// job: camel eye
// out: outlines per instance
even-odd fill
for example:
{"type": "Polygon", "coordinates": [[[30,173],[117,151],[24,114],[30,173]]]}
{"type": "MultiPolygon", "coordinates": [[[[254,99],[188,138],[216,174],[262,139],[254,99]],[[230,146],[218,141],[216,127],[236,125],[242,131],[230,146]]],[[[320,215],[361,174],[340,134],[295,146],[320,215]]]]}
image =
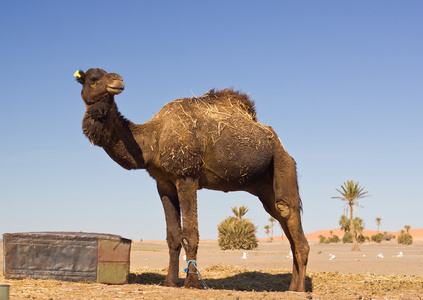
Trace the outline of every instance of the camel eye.
{"type": "Polygon", "coordinates": [[[91,83],[95,83],[99,80],[98,79],[97,77],[94,77],[90,78],[90,80],[91,83]]]}

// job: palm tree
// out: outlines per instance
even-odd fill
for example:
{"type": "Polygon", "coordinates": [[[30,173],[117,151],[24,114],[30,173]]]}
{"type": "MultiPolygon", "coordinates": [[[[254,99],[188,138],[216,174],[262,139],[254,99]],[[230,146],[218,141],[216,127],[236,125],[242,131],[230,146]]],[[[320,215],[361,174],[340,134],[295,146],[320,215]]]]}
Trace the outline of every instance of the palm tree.
{"type": "Polygon", "coordinates": [[[265,225],[264,227],[265,231],[265,233],[268,237],[269,239],[270,227],[269,225],[265,225]]]}
{"type": "Polygon", "coordinates": [[[377,233],[379,233],[379,229],[381,221],[381,218],[379,217],[378,216],[375,220],[375,221],[377,225],[377,233]]]}
{"type": "Polygon", "coordinates": [[[258,247],[258,242],[256,236],[257,228],[249,219],[241,218],[246,214],[248,210],[247,206],[242,206],[238,209],[236,206],[231,208],[231,209],[235,216],[230,216],[228,217],[218,225],[218,243],[219,247],[223,250],[230,249],[243,249],[248,250],[253,249],[258,247]]]}
{"type": "Polygon", "coordinates": [[[236,218],[241,219],[249,210],[246,206],[242,206],[238,209],[236,205],[235,207],[231,207],[231,209],[234,214],[236,218]]]}
{"type": "Polygon", "coordinates": [[[407,234],[409,234],[409,231],[411,227],[410,225],[405,225],[404,227],[406,230],[407,234]]]}
{"type": "Polygon", "coordinates": [[[349,220],[345,214],[344,214],[340,217],[339,224],[341,226],[340,229],[345,232],[349,232],[350,227],[349,224],[350,224],[349,220]]]}
{"type": "Polygon", "coordinates": [[[365,227],[365,223],[364,223],[363,219],[359,218],[360,217],[355,217],[354,220],[354,227],[356,231],[357,235],[363,234],[362,233],[365,227]]]}
{"type": "Polygon", "coordinates": [[[339,199],[345,201],[349,208],[350,214],[350,229],[353,241],[353,246],[352,251],[360,251],[360,248],[358,246],[356,236],[356,231],[354,226],[353,209],[355,205],[360,205],[359,200],[370,195],[366,195],[369,191],[364,191],[364,187],[359,186],[359,182],[355,183],[353,180],[349,180],[341,186],[342,190],[335,189],[343,196],[337,196],[331,197],[335,199],[339,199]]]}
{"type": "Polygon", "coordinates": [[[274,224],[276,220],[275,218],[271,217],[267,220],[270,222],[271,232],[271,240],[273,240],[273,230],[274,224]]]}

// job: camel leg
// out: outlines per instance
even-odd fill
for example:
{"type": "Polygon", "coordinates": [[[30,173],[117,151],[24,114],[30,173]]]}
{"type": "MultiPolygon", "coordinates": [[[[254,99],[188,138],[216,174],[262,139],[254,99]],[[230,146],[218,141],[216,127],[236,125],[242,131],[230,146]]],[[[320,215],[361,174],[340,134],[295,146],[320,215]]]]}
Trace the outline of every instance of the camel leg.
{"type": "Polygon", "coordinates": [[[290,242],[293,255],[293,270],[291,283],[289,289],[291,291],[296,291],[305,292],[305,281],[309,250],[309,246],[303,231],[301,221],[301,201],[299,196],[295,161],[289,155],[283,147],[279,140],[276,140],[275,145],[273,181],[274,202],[268,206],[272,215],[279,221],[285,232],[290,242]]]}
{"type": "MultiPolygon", "coordinates": [[[[275,205],[276,209],[273,209],[275,216],[274,216],[280,223],[286,235],[290,242],[293,255],[293,270],[291,283],[289,289],[291,291],[305,292],[305,281],[307,262],[308,262],[309,246],[302,229],[301,218],[300,199],[298,195],[295,197],[276,197],[275,205]]],[[[274,194],[278,195],[277,190],[274,194]]]]}
{"type": "MultiPolygon", "coordinates": [[[[182,244],[185,250],[187,261],[195,261],[197,264],[197,253],[199,241],[197,206],[197,183],[191,178],[180,178],[177,182],[177,190],[181,208],[183,225],[182,230],[182,244]]],[[[188,288],[199,288],[200,284],[198,278],[197,271],[194,265],[191,262],[188,267],[188,273],[185,281],[184,286],[188,288]]]]}
{"type": "Polygon", "coordinates": [[[308,260],[309,246],[302,229],[299,209],[295,211],[290,211],[289,215],[289,219],[285,219],[284,216],[285,211],[281,213],[276,209],[271,209],[273,203],[275,203],[273,195],[269,196],[265,196],[261,195],[260,199],[263,203],[265,210],[272,216],[279,221],[290,243],[293,256],[293,267],[291,283],[288,291],[292,291],[305,292],[305,285],[306,269],[308,260]]]}
{"type": "Polygon", "coordinates": [[[162,203],[164,209],[167,227],[167,240],[169,251],[169,268],[168,273],[164,282],[164,285],[173,287],[177,286],[179,278],[179,259],[181,248],[181,238],[182,234],[181,227],[181,219],[180,208],[176,188],[171,182],[157,182],[157,187],[162,203]]]}
{"type": "Polygon", "coordinates": [[[293,267],[291,283],[289,289],[291,291],[305,291],[305,281],[306,271],[309,249],[308,243],[303,233],[301,225],[300,215],[300,211],[298,208],[298,213],[294,212],[289,212],[289,219],[284,218],[286,211],[281,212],[276,208],[274,194],[272,186],[269,186],[260,193],[259,197],[266,211],[273,217],[279,221],[290,243],[293,256],[293,267]]]}
{"type": "Polygon", "coordinates": [[[289,290],[292,291],[305,292],[305,282],[307,262],[308,262],[309,246],[302,229],[300,215],[300,211],[292,212],[290,219],[286,221],[280,218],[278,218],[284,230],[286,235],[290,242],[293,255],[293,267],[292,278],[289,290]]]}

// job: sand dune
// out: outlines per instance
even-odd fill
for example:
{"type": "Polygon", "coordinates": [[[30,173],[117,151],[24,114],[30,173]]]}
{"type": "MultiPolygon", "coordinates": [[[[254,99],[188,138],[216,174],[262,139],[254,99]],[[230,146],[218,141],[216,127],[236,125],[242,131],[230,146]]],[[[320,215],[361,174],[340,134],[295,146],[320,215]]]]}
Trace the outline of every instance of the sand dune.
{"type": "MultiPolygon", "coordinates": [[[[322,235],[329,238],[331,230],[333,235],[338,235],[341,239],[343,235],[343,231],[340,230],[340,228],[334,228],[336,229],[320,230],[306,234],[305,235],[308,240],[319,240],[319,235],[322,235]]],[[[414,241],[423,241],[423,228],[421,229],[410,229],[409,232],[412,236],[414,241]]],[[[378,232],[374,230],[364,230],[362,235],[371,237],[373,235],[377,234],[378,232]]],[[[395,232],[389,231],[386,232],[392,234],[396,237],[401,233],[401,229],[395,232]]],[[[274,240],[281,240],[281,236],[274,236],[274,240]]],[[[259,240],[266,240],[269,238],[259,238],[259,240]]],[[[384,233],[385,231],[380,230],[379,232],[384,233]]],[[[286,239],[285,235],[282,239],[286,239]]]]}
{"type": "MultiPolygon", "coordinates": [[[[337,235],[341,238],[343,236],[343,232],[338,228],[334,228],[336,229],[323,230],[319,230],[305,235],[308,240],[319,240],[318,235],[322,235],[326,237],[330,236],[330,231],[332,231],[333,235],[337,235]]],[[[423,240],[423,229],[410,229],[409,232],[412,236],[414,240],[423,240]]],[[[364,236],[371,236],[377,234],[377,231],[369,230],[364,230],[363,233],[364,236]]],[[[401,230],[395,232],[387,231],[387,233],[390,233],[397,237],[401,232],[401,230]]],[[[384,233],[384,231],[380,231],[378,232],[384,233]]],[[[277,238],[280,239],[280,237],[277,238]]]]}

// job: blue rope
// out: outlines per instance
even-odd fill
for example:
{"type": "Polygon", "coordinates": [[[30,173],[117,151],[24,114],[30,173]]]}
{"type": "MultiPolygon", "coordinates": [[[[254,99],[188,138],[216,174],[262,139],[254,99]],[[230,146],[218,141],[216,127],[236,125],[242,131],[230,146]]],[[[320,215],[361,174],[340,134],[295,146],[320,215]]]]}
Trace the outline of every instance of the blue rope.
{"type": "Polygon", "coordinates": [[[196,265],[196,261],[194,260],[189,260],[187,263],[187,267],[183,270],[186,272],[188,272],[189,265],[191,262],[194,266],[196,270],[197,269],[196,265]]]}
{"type": "Polygon", "coordinates": [[[187,263],[187,268],[184,269],[184,270],[187,274],[188,272],[190,262],[195,268],[197,272],[196,274],[197,274],[200,280],[205,288],[208,289],[208,287],[204,281],[196,265],[196,261],[194,260],[189,260],[187,263]]]}

